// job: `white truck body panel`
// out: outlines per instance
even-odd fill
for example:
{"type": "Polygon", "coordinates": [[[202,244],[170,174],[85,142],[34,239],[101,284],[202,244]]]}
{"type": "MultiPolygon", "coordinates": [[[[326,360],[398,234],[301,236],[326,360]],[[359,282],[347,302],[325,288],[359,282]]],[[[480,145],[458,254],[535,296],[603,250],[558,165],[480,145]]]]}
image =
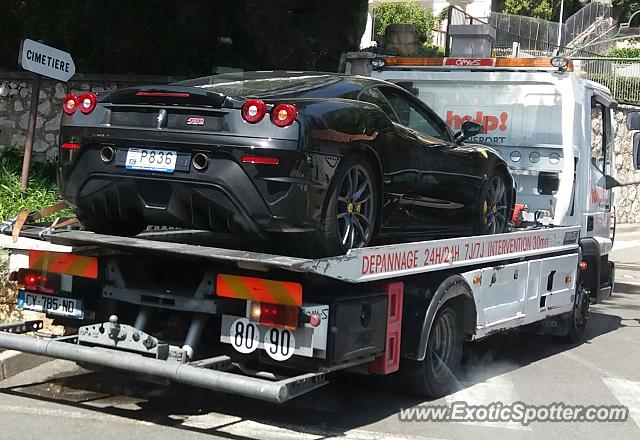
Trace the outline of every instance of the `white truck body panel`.
{"type": "Polygon", "coordinates": [[[612,99],[608,89],[598,84],[579,78],[570,72],[563,73],[546,70],[515,71],[487,68],[480,70],[431,68],[373,70],[373,77],[397,83],[409,83],[420,99],[424,100],[456,132],[466,119],[483,124],[486,132],[467,141],[486,145],[496,150],[508,164],[516,182],[516,202],[528,205],[530,211],[550,211],[552,225],[581,225],[581,237],[597,237],[602,246],[602,254],[606,255],[611,247],[610,230],[613,193],[603,187],[602,161],[606,163],[606,174],[613,174],[613,141],[610,128],[612,99]],[[592,159],[592,102],[607,102],[607,111],[603,116],[608,125],[608,156],[600,161],[600,170],[592,159]],[[541,174],[557,176],[559,183],[557,191],[540,193],[539,180],[541,174]]]}

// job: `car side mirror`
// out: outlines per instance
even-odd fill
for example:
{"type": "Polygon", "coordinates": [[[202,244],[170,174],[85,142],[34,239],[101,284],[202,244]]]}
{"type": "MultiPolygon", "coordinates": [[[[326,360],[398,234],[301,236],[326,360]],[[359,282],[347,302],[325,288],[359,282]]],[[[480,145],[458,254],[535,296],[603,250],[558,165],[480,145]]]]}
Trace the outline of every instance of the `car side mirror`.
{"type": "Polygon", "coordinates": [[[630,130],[640,130],[640,112],[632,112],[628,114],[627,119],[627,129],[630,130]]]}
{"type": "Polygon", "coordinates": [[[633,136],[633,161],[634,169],[636,170],[640,170],[640,132],[636,132],[633,136]]]}
{"type": "Polygon", "coordinates": [[[461,131],[455,135],[457,141],[463,141],[467,139],[478,135],[482,133],[484,129],[483,125],[477,123],[472,121],[465,121],[461,127],[461,131]]]}

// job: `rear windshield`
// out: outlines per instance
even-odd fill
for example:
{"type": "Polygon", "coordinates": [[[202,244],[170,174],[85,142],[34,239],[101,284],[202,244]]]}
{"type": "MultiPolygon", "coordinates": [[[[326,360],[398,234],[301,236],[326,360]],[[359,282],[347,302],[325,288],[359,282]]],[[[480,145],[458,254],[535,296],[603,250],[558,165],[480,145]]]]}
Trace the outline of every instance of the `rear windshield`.
{"type": "Polygon", "coordinates": [[[176,83],[180,85],[202,88],[229,96],[242,97],[259,97],[266,98],[272,96],[302,96],[311,92],[340,82],[342,78],[332,75],[320,75],[288,74],[284,76],[274,76],[270,74],[258,72],[245,72],[232,74],[214,75],[176,83]]]}
{"type": "Polygon", "coordinates": [[[553,84],[520,82],[482,81],[443,81],[439,80],[421,81],[392,81],[409,89],[432,108],[455,131],[459,131],[463,122],[468,119],[484,125],[485,131],[471,140],[493,146],[533,146],[547,144],[562,145],[562,101],[560,93],[553,84]]]}

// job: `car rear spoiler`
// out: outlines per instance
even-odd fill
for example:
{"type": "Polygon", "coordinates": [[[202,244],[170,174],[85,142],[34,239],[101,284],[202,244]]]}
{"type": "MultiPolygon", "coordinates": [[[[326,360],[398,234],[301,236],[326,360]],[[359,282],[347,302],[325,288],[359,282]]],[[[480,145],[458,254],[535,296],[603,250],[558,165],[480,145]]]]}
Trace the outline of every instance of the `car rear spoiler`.
{"type": "Polygon", "coordinates": [[[165,105],[198,106],[220,108],[224,106],[227,101],[227,97],[223,94],[206,90],[202,88],[174,85],[147,85],[121,89],[110,92],[100,97],[99,102],[103,103],[122,104],[165,105]]]}

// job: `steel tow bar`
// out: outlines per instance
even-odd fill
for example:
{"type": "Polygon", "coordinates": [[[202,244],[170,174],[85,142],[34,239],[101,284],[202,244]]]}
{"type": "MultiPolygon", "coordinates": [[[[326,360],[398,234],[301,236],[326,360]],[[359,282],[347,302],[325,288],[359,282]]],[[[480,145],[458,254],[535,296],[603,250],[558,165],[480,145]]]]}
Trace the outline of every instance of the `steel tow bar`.
{"type": "Polygon", "coordinates": [[[145,375],[149,375],[183,384],[224,392],[275,403],[281,403],[325,385],[324,373],[308,373],[298,376],[277,381],[272,381],[194,366],[144,357],[115,350],[96,347],[91,348],[61,341],[39,339],[13,334],[0,332],[0,347],[65,360],[96,365],[145,375]]]}

